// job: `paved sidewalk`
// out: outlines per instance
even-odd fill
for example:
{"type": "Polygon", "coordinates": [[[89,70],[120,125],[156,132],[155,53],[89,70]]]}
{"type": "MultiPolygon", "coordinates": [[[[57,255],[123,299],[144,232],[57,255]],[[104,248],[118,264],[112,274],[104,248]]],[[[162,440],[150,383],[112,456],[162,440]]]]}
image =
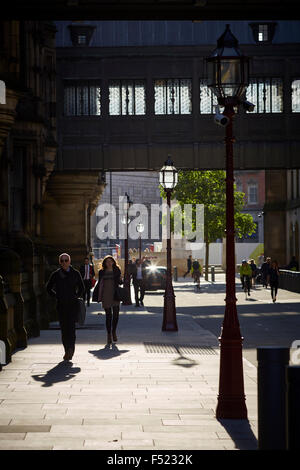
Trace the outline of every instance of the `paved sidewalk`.
{"type": "MultiPolygon", "coordinates": [[[[108,449],[120,450],[135,449],[163,450],[222,449],[255,449],[257,445],[257,401],[256,368],[244,358],[244,373],[246,400],[249,422],[245,420],[216,420],[215,413],[218,392],[219,354],[217,337],[203,328],[191,317],[177,313],[179,333],[161,332],[162,311],[147,311],[147,306],[140,308],[122,306],[118,330],[119,341],[110,348],[106,347],[105,317],[98,305],[93,303],[90,307],[86,325],[91,329],[78,329],[75,355],[70,363],[62,361],[63,350],[58,329],[42,331],[39,338],[30,339],[27,348],[16,352],[11,363],[5,366],[0,374],[0,449],[108,449]]],[[[163,304],[163,292],[145,298],[145,306],[153,299],[163,304]]],[[[176,299],[180,298],[181,283],[175,283],[176,299]]]]}

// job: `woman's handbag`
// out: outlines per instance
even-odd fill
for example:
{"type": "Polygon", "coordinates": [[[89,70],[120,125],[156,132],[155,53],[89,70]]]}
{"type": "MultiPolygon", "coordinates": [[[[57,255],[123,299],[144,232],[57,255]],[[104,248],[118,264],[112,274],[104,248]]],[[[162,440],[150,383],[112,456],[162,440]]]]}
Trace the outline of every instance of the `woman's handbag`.
{"type": "Polygon", "coordinates": [[[91,282],[92,288],[94,287],[96,283],[96,279],[95,278],[91,278],[91,282]]]}
{"type": "Polygon", "coordinates": [[[128,293],[126,289],[122,287],[118,286],[115,291],[115,299],[119,301],[127,301],[129,296],[128,297],[128,293]]]}
{"type": "Polygon", "coordinates": [[[84,300],[82,298],[78,298],[77,301],[77,323],[81,326],[83,326],[85,322],[86,314],[86,308],[84,300]]]}

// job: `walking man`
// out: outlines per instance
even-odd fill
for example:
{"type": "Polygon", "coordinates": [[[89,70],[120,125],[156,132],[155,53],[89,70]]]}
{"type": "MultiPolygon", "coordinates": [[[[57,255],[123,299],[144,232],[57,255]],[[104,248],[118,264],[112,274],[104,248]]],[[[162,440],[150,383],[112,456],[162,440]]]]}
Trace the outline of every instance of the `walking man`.
{"type": "Polygon", "coordinates": [[[57,298],[57,308],[61,330],[62,337],[62,341],[65,351],[64,360],[71,360],[75,350],[75,342],[76,338],[75,329],[75,323],[77,319],[78,305],[78,297],[83,297],[85,292],[83,281],[79,271],[74,269],[71,265],[71,259],[69,254],[63,252],[59,257],[60,268],[53,272],[50,276],[46,288],[49,295],[57,298]]]}
{"type": "Polygon", "coordinates": [[[183,275],[184,279],[188,273],[190,273],[192,266],[192,255],[189,255],[189,256],[187,260],[187,270],[185,274],[183,275]]]}
{"type": "Polygon", "coordinates": [[[84,261],[84,265],[80,265],[80,273],[84,283],[85,291],[85,295],[84,299],[87,303],[87,306],[91,305],[90,304],[90,291],[92,287],[92,280],[95,276],[95,273],[94,268],[92,264],[90,264],[89,259],[87,256],[84,261]]]}
{"type": "Polygon", "coordinates": [[[140,306],[140,303],[143,307],[143,300],[145,292],[145,266],[142,262],[142,260],[138,259],[135,264],[132,273],[133,282],[135,293],[136,308],[140,306]]]}

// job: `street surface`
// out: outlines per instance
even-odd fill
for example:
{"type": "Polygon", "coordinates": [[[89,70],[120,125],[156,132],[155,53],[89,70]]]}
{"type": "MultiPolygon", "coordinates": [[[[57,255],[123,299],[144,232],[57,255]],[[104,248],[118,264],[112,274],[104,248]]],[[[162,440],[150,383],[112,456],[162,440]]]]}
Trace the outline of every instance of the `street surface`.
{"type": "Polygon", "coordinates": [[[63,352],[58,325],[53,322],[50,329],[42,331],[40,337],[30,339],[27,348],[14,353],[12,362],[4,367],[0,374],[0,449],[54,449],[75,450],[102,449],[118,451],[146,449],[155,450],[257,449],[257,377],[255,348],[260,345],[290,345],[300,332],[300,295],[284,291],[278,292],[278,304],[271,303],[270,292],[259,287],[251,292],[251,300],[245,300],[241,287],[237,287],[238,309],[242,333],[245,337],[243,366],[248,420],[216,420],[215,415],[218,392],[219,368],[219,353],[218,338],[224,313],[224,275],[217,275],[215,284],[201,280],[201,291],[196,293],[191,279],[187,278],[174,283],[176,297],[178,332],[161,332],[163,297],[163,291],[146,293],[144,307],[122,306],[118,330],[119,341],[111,347],[106,346],[105,317],[101,305],[93,303],[89,306],[86,325],[76,330],[77,338],[75,354],[72,361],[67,363],[62,360],[63,352]]]}

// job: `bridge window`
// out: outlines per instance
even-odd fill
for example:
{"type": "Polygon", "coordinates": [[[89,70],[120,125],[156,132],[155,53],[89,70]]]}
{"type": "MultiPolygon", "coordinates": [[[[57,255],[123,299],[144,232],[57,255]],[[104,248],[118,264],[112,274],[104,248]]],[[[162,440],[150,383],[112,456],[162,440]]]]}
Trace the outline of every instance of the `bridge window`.
{"type": "Polygon", "coordinates": [[[294,113],[300,112],[300,81],[299,79],[292,81],[292,112],[296,112],[294,113]]]}
{"type": "Polygon", "coordinates": [[[265,43],[270,44],[272,41],[274,36],[277,23],[275,22],[271,22],[261,23],[255,22],[257,23],[250,23],[250,27],[252,28],[253,37],[255,41],[257,44],[261,44],[265,43]]]}
{"type": "Polygon", "coordinates": [[[192,114],[192,79],[169,79],[163,80],[155,80],[155,114],[159,115],[172,114],[192,114]]]}
{"type": "Polygon", "coordinates": [[[64,88],[64,114],[67,116],[90,115],[101,115],[101,90],[99,85],[94,83],[84,82],[86,83],[80,83],[66,84],[64,88]]]}
{"type": "Polygon", "coordinates": [[[283,86],[282,79],[278,78],[255,78],[251,79],[246,93],[246,99],[251,102],[255,105],[254,113],[279,113],[283,112],[283,86]]]}
{"type": "Polygon", "coordinates": [[[145,81],[141,80],[112,80],[109,84],[109,115],[144,115],[146,111],[145,92],[145,81]]]}
{"type": "Polygon", "coordinates": [[[218,105],[217,97],[216,96],[207,85],[207,80],[200,80],[200,113],[203,114],[214,114],[215,111],[214,106],[218,105]]]}

